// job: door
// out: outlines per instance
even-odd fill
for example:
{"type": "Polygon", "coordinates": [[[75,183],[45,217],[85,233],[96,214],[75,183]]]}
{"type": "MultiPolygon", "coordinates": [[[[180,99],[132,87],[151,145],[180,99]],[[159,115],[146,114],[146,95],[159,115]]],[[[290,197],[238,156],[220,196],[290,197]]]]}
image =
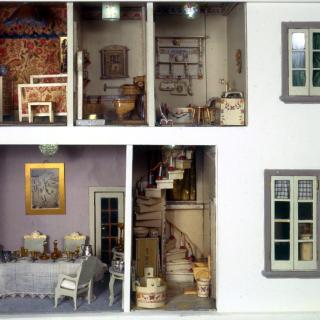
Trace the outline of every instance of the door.
{"type": "Polygon", "coordinates": [[[124,222],[124,192],[104,192],[96,191],[90,197],[94,207],[92,211],[93,216],[90,220],[95,226],[90,228],[91,230],[90,238],[95,254],[105,263],[110,264],[112,257],[112,249],[116,246],[119,235],[118,224],[124,222]]]}

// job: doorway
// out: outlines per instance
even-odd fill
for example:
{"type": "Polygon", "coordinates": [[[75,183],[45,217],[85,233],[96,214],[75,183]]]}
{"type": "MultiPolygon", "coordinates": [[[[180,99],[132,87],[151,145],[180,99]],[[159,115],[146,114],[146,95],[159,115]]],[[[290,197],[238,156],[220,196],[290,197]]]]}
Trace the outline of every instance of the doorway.
{"type": "Polygon", "coordinates": [[[94,187],[89,187],[90,226],[90,245],[91,243],[95,255],[108,265],[111,265],[112,255],[112,250],[117,244],[119,237],[119,231],[118,224],[124,222],[124,188],[94,187]]]}

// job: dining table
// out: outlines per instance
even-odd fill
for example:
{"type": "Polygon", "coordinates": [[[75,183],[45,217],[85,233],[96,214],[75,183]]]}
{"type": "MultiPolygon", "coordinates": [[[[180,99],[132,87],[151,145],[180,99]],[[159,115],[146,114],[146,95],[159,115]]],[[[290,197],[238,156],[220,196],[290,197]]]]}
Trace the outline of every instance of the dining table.
{"type": "MultiPolygon", "coordinates": [[[[45,296],[53,297],[58,280],[59,273],[71,276],[75,275],[78,269],[79,269],[84,258],[72,259],[67,259],[63,258],[54,260],[37,260],[35,261],[30,258],[21,258],[10,262],[0,263],[0,298],[20,296],[21,297],[27,296],[44,298],[45,296]]],[[[94,280],[98,281],[103,279],[104,274],[107,270],[107,265],[97,258],[96,269],[94,280]]]]}

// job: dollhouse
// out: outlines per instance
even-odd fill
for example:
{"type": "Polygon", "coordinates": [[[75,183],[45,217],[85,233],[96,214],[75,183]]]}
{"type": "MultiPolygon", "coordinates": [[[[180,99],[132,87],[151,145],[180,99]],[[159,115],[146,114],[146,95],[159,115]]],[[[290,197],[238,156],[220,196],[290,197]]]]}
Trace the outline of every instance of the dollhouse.
{"type": "MultiPolygon", "coordinates": [[[[7,278],[19,264],[28,264],[30,270],[40,263],[49,263],[55,271],[59,263],[70,263],[73,271],[78,256],[77,249],[67,250],[64,244],[69,235],[85,236],[87,249],[108,269],[104,276],[105,282],[93,282],[97,300],[88,305],[83,298],[72,318],[89,309],[92,320],[107,316],[138,318],[149,317],[174,319],[178,317],[211,319],[222,316],[228,319],[309,319],[319,314],[319,189],[319,93],[319,1],[250,1],[242,2],[173,3],[157,2],[63,2],[53,3],[5,2],[0,4],[0,148],[0,249],[3,253],[0,265],[1,283],[13,284],[7,278]],[[24,236],[34,234],[49,242],[41,245],[41,256],[33,249],[30,257],[25,257],[24,236]],[[39,190],[48,177],[50,181],[50,199],[43,202],[39,190]],[[45,262],[39,258],[57,252],[62,256],[45,262]],[[9,250],[13,255],[20,253],[15,262],[10,260],[9,250]],[[105,16],[109,4],[112,8],[111,16],[105,16]]],[[[40,299],[36,291],[27,310],[28,298],[17,292],[8,295],[4,284],[0,289],[0,318],[4,316],[34,318],[36,313],[32,303],[41,301],[39,314],[60,312],[59,317],[66,318],[73,305],[67,299],[59,303],[57,310],[53,309],[53,299],[40,299]]],[[[45,295],[55,294],[52,287],[45,295]]]]}

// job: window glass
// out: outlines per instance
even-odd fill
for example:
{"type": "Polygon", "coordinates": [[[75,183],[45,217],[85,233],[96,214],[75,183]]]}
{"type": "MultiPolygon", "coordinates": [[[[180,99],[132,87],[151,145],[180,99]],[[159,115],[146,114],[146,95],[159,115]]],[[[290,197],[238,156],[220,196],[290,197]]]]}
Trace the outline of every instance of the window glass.
{"type": "Polygon", "coordinates": [[[313,70],[313,74],[312,78],[313,86],[316,87],[320,87],[320,70],[313,70]]]}
{"type": "Polygon", "coordinates": [[[303,51],[293,51],[292,54],[292,67],[295,68],[305,68],[305,52],[303,51]]]}
{"type": "Polygon", "coordinates": [[[275,239],[278,240],[288,240],[290,237],[290,223],[284,222],[276,222],[275,225],[275,239]]]}
{"type": "Polygon", "coordinates": [[[298,183],[298,200],[312,200],[313,196],[313,181],[311,180],[299,180],[298,183]]]}
{"type": "Polygon", "coordinates": [[[288,180],[276,180],[275,183],[275,198],[278,199],[289,199],[290,197],[290,181],[288,180]]]}
{"type": "Polygon", "coordinates": [[[290,202],[286,201],[275,201],[275,219],[289,219],[290,217],[290,202]]]}
{"type": "Polygon", "coordinates": [[[290,246],[289,242],[276,242],[275,245],[275,260],[289,260],[290,258],[290,246]]]}
{"type": "Polygon", "coordinates": [[[313,203],[311,202],[302,202],[298,203],[298,219],[301,220],[312,220],[313,218],[313,203]]]}
{"type": "Polygon", "coordinates": [[[292,73],[292,85],[295,86],[299,86],[304,87],[306,84],[306,72],[303,70],[293,70],[292,73]]]}
{"type": "Polygon", "coordinates": [[[299,255],[298,259],[301,261],[312,261],[313,259],[313,243],[311,242],[301,242],[303,243],[299,243],[299,255]]]}
{"type": "Polygon", "coordinates": [[[313,49],[317,50],[318,48],[320,51],[320,33],[315,33],[317,32],[313,33],[313,49]]]}
{"type": "Polygon", "coordinates": [[[305,34],[303,33],[293,33],[292,36],[292,49],[297,50],[305,49],[305,34]]]}
{"type": "Polygon", "coordinates": [[[313,236],[313,231],[312,233],[313,225],[312,223],[299,223],[298,226],[298,236],[299,240],[312,240],[313,236]]]}

